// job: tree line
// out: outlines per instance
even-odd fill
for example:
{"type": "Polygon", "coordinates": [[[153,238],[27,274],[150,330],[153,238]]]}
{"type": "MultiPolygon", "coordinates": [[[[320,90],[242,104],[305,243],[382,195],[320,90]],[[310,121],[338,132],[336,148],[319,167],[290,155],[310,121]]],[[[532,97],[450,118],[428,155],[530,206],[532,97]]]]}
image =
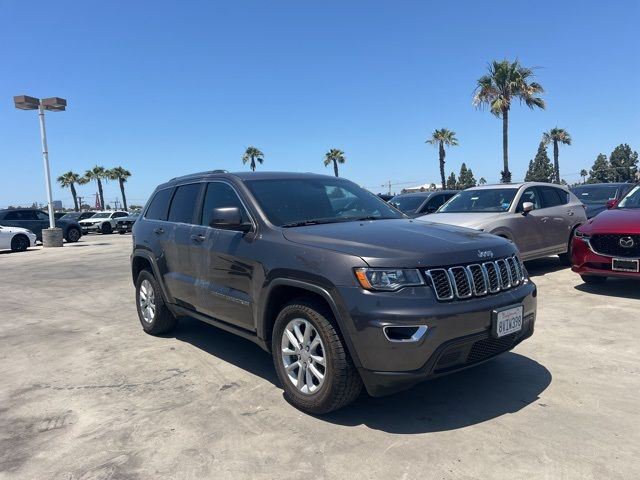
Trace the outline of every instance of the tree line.
{"type": "Polygon", "coordinates": [[[97,165],[92,168],[85,171],[84,175],[69,171],[59,176],[57,180],[61,187],[70,189],[73,199],[75,211],[79,211],[83,205],[79,205],[77,192],[75,186],[89,183],[93,181],[97,185],[101,208],[105,208],[103,188],[103,183],[110,180],[114,181],[118,181],[122,197],[124,210],[128,210],[128,207],[125,192],[125,183],[132,173],[120,166],[111,169],[107,169],[97,165]]]}

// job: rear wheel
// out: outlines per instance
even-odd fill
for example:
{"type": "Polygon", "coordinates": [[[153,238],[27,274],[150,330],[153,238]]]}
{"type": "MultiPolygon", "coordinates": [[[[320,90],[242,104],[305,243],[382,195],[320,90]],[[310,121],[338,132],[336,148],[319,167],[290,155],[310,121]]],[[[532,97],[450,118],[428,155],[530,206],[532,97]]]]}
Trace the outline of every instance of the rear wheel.
{"type": "Polygon", "coordinates": [[[175,328],[177,321],[176,317],[169,311],[164,301],[159,284],[151,272],[147,270],[140,271],[136,284],[136,304],[140,322],[145,332],[154,335],[160,335],[168,332],[175,328]]]}
{"type": "Polygon", "coordinates": [[[67,233],[66,239],[68,243],[73,243],[77,242],[80,238],[81,237],[81,233],[79,229],[75,228],[70,228],[67,233]]]}
{"type": "Polygon", "coordinates": [[[101,233],[104,234],[111,234],[113,230],[111,224],[108,222],[106,222],[102,224],[101,229],[101,233]]]}
{"type": "Polygon", "coordinates": [[[26,236],[21,234],[17,234],[12,238],[11,243],[11,250],[14,252],[20,252],[25,251],[29,248],[30,244],[30,239],[26,236]]]}
{"type": "Polygon", "coordinates": [[[584,283],[591,284],[603,284],[607,279],[608,278],[604,276],[586,275],[582,275],[581,277],[584,283]]]}
{"type": "Polygon", "coordinates": [[[563,254],[558,254],[561,265],[566,266],[571,266],[572,264],[572,248],[573,240],[575,232],[575,229],[571,232],[568,243],[567,252],[563,254]]]}
{"type": "Polygon", "coordinates": [[[354,401],[362,391],[362,381],[333,323],[331,313],[316,303],[302,299],[290,303],[281,310],[275,322],[272,338],[272,351],[275,367],[288,401],[301,410],[315,414],[324,414],[343,407],[354,401]]]}

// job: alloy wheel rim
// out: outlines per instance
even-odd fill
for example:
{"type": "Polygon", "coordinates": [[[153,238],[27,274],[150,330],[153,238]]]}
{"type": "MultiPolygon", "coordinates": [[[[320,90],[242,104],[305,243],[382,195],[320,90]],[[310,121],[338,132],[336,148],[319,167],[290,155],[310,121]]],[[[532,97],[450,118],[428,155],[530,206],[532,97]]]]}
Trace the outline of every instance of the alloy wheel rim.
{"type": "Polygon", "coordinates": [[[152,323],[154,319],[156,307],[155,302],[155,293],[150,281],[146,279],[141,283],[139,294],[139,303],[140,309],[143,319],[146,323],[152,323]]]}
{"type": "Polygon", "coordinates": [[[70,230],[69,235],[68,233],[69,239],[73,242],[74,242],[78,240],[80,236],[78,231],[74,228],[75,229],[70,230]]]}
{"type": "Polygon", "coordinates": [[[28,248],[28,244],[26,239],[25,238],[20,236],[20,237],[17,238],[17,250],[20,251],[26,250],[28,248]]]}
{"type": "Polygon", "coordinates": [[[326,374],[326,360],[325,349],[321,338],[315,327],[308,321],[302,318],[295,318],[288,323],[283,332],[281,342],[281,354],[286,376],[293,386],[300,392],[304,394],[312,394],[318,391],[323,385],[326,374]]]}

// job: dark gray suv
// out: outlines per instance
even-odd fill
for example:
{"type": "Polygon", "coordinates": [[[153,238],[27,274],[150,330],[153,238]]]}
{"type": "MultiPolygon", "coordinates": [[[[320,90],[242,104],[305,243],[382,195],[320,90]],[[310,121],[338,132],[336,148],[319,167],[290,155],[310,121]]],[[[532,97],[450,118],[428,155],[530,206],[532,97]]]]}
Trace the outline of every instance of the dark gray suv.
{"type": "Polygon", "coordinates": [[[373,396],[389,394],[427,379],[471,366],[509,350],[533,333],[536,311],[536,288],[527,275],[512,241],[469,229],[410,220],[374,195],[347,180],[323,175],[283,173],[230,173],[214,171],[177,178],[158,186],[133,229],[132,271],[139,317],[144,331],[156,335],[173,329],[179,317],[193,317],[249,339],[272,353],[275,367],[289,401],[304,411],[319,414],[335,410],[355,400],[363,386],[373,396]]]}

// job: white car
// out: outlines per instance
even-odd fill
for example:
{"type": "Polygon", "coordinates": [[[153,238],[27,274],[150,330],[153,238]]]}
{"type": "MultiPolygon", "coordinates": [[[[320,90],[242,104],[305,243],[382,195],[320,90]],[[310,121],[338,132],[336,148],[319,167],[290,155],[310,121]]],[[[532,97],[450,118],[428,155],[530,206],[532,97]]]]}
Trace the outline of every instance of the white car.
{"type": "Polygon", "coordinates": [[[0,250],[10,249],[15,252],[25,251],[30,247],[34,247],[36,243],[36,234],[27,229],[16,227],[0,226],[0,250]]]}
{"type": "Polygon", "coordinates": [[[91,232],[99,232],[103,234],[111,234],[116,228],[116,220],[119,218],[128,216],[129,214],[124,211],[105,211],[96,213],[92,217],[81,220],[78,222],[80,225],[84,234],[91,232]]]}

